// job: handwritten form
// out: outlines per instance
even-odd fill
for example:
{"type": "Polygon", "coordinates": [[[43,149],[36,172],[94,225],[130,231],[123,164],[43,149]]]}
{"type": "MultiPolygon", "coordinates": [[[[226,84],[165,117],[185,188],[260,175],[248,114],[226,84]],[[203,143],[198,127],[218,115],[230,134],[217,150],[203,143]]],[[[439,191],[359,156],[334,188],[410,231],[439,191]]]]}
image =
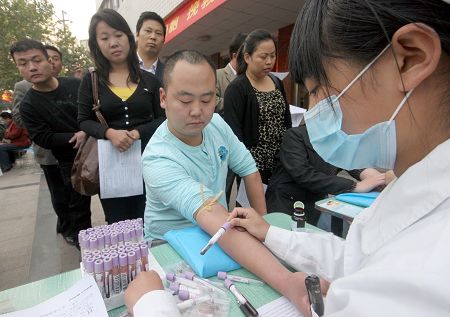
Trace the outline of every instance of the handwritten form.
{"type": "Polygon", "coordinates": [[[133,196],[143,194],[143,179],[141,157],[141,140],[137,140],[124,152],[119,152],[112,144],[109,140],[98,140],[99,175],[100,181],[100,194],[102,198],[111,198],[133,196]]]}
{"type": "Polygon", "coordinates": [[[286,317],[302,317],[303,315],[299,313],[297,309],[284,297],[281,297],[277,299],[264,305],[258,309],[259,315],[261,317],[277,317],[281,316],[286,317]]]}
{"type": "Polygon", "coordinates": [[[86,276],[69,289],[66,291],[44,302],[31,308],[2,315],[2,317],[108,317],[107,311],[99,290],[94,279],[90,276],[86,276]]]}

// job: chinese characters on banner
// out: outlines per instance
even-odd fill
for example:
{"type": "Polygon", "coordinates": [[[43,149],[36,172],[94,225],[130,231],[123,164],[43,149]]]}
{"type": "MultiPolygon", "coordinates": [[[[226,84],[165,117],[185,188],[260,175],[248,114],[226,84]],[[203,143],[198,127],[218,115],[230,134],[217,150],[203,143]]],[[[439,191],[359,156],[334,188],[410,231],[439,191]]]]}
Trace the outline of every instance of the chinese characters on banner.
{"type": "Polygon", "coordinates": [[[203,17],[227,1],[228,0],[191,0],[185,4],[177,10],[166,19],[166,26],[167,32],[165,40],[166,43],[171,40],[183,31],[203,17]]]}

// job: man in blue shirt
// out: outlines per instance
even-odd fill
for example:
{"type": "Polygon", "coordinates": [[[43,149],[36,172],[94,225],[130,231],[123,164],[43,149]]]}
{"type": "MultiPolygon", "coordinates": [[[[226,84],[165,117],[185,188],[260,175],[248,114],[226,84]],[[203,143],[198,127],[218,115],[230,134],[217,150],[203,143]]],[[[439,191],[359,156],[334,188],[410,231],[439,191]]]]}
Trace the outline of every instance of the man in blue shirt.
{"type": "MultiPolygon", "coordinates": [[[[218,203],[214,203],[214,197],[225,188],[225,181],[228,167],[242,177],[251,206],[261,214],[266,214],[266,207],[261,179],[254,162],[249,153],[236,138],[231,130],[217,114],[213,116],[215,105],[215,73],[214,66],[207,57],[195,51],[182,51],[174,54],[166,61],[164,75],[164,88],[160,89],[161,106],[166,110],[167,120],[157,130],[148,144],[143,155],[144,177],[146,183],[147,203],[145,214],[146,238],[160,237],[171,228],[179,228],[197,224],[212,236],[226,221],[229,216],[226,206],[225,198],[221,197],[218,203]]],[[[298,305],[305,293],[304,286],[305,273],[288,271],[261,242],[247,232],[230,228],[218,242],[224,251],[244,267],[262,279],[277,291],[298,305]]],[[[143,272],[130,285],[125,295],[126,304],[135,316],[148,316],[150,311],[153,316],[175,316],[179,314],[174,300],[170,294],[162,291],[163,286],[156,273],[143,272]]]]}
{"type": "MultiPolygon", "coordinates": [[[[200,53],[192,51],[182,51],[173,55],[166,67],[164,78],[164,87],[160,91],[161,105],[166,111],[167,119],[157,130],[148,144],[143,154],[144,177],[146,185],[147,199],[145,215],[145,236],[149,239],[161,239],[164,233],[170,230],[191,226],[196,223],[196,214],[214,197],[224,190],[228,167],[243,178],[252,206],[262,214],[266,213],[266,208],[262,184],[254,161],[250,153],[220,116],[214,113],[215,107],[215,89],[216,75],[213,64],[200,53]]],[[[225,196],[221,195],[215,207],[224,212],[228,210],[225,196]]]]}

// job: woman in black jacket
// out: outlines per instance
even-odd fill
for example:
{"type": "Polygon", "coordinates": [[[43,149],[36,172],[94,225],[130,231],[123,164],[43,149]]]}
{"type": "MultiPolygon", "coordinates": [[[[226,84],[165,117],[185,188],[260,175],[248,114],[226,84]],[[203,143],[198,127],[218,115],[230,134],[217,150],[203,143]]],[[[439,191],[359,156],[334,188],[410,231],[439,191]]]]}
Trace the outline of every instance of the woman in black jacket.
{"type": "MultiPolygon", "coordinates": [[[[99,96],[100,109],[110,128],[106,128],[98,122],[92,109],[93,99],[92,92],[91,75],[87,74],[83,79],[80,87],[78,100],[79,106],[78,120],[81,130],[98,139],[108,139],[121,152],[125,151],[137,140],[141,140],[142,151],[157,128],[165,118],[164,112],[160,105],[159,93],[160,83],[154,75],[140,70],[137,56],[134,36],[124,18],[114,10],[104,9],[95,14],[92,18],[89,29],[89,48],[95,64],[99,80],[98,92],[99,96]]],[[[107,223],[111,223],[126,219],[143,217],[145,208],[145,193],[141,195],[117,198],[101,199],[107,223]]]]}
{"type": "Polygon", "coordinates": [[[368,192],[381,185],[385,185],[385,173],[378,173],[375,169],[357,170],[349,171],[350,175],[361,181],[355,181],[336,175],[341,170],[336,167],[325,162],[315,151],[310,142],[306,127],[303,123],[299,126],[288,130],[284,136],[279,154],[279,161],[276,167],[266,192],[266,200],[268,212],[282,212],[291,215],[293,211],[293,205],[295,201],[301,201],[304,203],[307,222],[316,226],[320,216],[320,212],[315,209],[314,205],[316,201],[323,199],[329,194],[337,194],[345,192],[368,192]]]}
{"type": "Polygon", "coordinates": [[[286,130],[292,126],[288,102],[281,81],[270,73],[276,61],[276,51],[275,42],[270,33],[264,30],[258,29],[249,34],[239,50],[237,60],[237,72],[239,76],[230,83],[225,92],[224,99],[224,118],[237,136],[249,149],[255,160],[263,182],[267,185],[269,179],[276,164],[276,154],[279,150],[282,138],[286,130]]]}

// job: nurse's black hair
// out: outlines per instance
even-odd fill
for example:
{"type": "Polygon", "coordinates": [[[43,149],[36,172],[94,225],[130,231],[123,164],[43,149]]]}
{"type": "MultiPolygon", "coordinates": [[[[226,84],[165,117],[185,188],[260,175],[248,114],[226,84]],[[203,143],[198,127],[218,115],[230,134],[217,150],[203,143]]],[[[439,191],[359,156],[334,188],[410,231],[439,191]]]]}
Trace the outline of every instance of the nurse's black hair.
{"type": "Polygon", "coordinates": [[[307,0],[299,14],[291,37],[289,55],[289,67],[292,78],[297,82],[304,85],[306,79],[310,79],[325,87],[329,87],[330,83],[325,71],[324,62],[329,58],[337,58],[360,64],[365,66],[379,54],[387,45],[396,31],[403,26],[413,22],[421,22],[433,28],[440,36],[443,52],[450,56],[450,4],[440,0],[307,0]]]}
{"type": "Polygon", "coordinates": [[[252,55],[260,43],[268,40],[272,40],[275,45],[275,40],[273,36],[267,31],[263,29],[256,29],[247,35],[247,36],[239,49],[237,57],[237,74],[239,75],[245,73],[247,69],[247,63],[245,62],[244,55],[246,53],[252,55]]]}
{"type": "Polygon", "coordinates": [[[134,35],[126,21],[119,13],[111,9],[103,9],[94,14],[91,19],[89,29],[89,36],[88,43],[90,51],[92,57],[100,80],[104,82],[109,83],[108,77],[111,70],[111,63],[101,52],[97,40],[97,36],[96,32],[97,26],[101,21],[105,22],[110,27],[122,32],[127,36],[130,48],[127,59],[129,74],[127,81],[129,82],[138,83],[141,77],[141,76],[138,58],[136,53],[137,47],[135,41],[134,35]]]}

